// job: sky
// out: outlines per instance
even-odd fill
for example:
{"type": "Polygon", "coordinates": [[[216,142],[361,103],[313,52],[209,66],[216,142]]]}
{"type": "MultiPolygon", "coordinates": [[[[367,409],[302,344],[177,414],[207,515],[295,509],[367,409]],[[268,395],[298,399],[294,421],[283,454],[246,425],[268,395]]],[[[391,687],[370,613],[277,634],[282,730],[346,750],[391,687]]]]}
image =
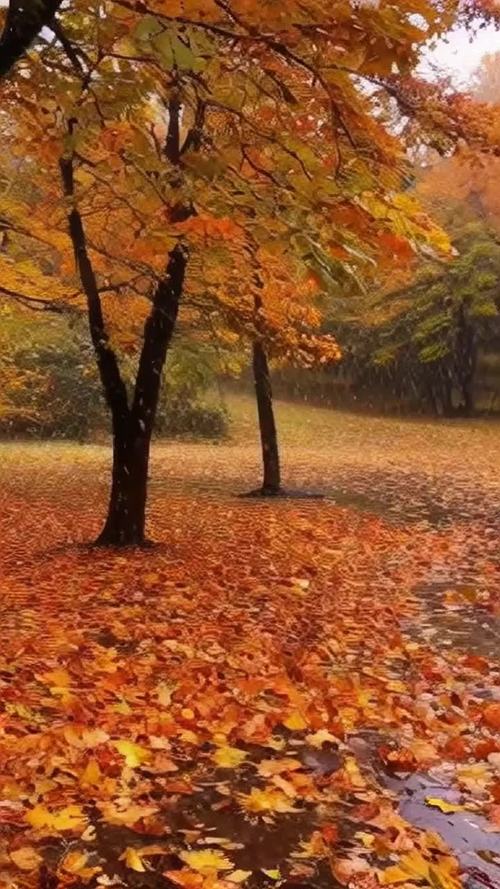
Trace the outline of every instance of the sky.
{"type": "Polygon", "coordinates": [[[422,73],[426,74],[434,65],[452,75],[457,86],[465,85],[480,63],[483,56],[489,53],[500,51],[500,31],[490,28],[483,29],[474,35],[462,28],[450,34],[446,41],[440,41],[434,49],[428,51],[426,60],[421,67],[422,73]]]}

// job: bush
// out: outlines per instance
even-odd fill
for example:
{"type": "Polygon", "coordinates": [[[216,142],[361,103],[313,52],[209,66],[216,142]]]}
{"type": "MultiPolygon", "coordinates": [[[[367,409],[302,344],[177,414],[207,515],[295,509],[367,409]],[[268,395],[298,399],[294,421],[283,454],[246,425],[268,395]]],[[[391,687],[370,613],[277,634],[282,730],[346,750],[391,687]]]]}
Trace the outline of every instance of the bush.
{"type": "Polygon", "coordinates": [[[224,408],[199,402],[187,402],[174,399],[167,405],[162,404],[158,414],[155,433],[156,437],[178,437],[187,436],[195,438],[203,438],[218,439],[227,436],[228,418],[224,408]]]}
{"type": "MultiPolygon", "coordinates": [[[[83,441],[95,439],[106,433],[110,427],[109,414],[105,405],[92,348],[84,336],[61,321],[61,326],[47,343],[47,336],[39,335],[37,329],[22,339],[30,344],[12,351],[8,357],[0,355],[0,376],[16,381],[10,386],[8,410],[0,411],[0,435],[11,438],[64,439],[83,441]]],[[[212,382],[209,365],[193,346],[176,348],[169,359],[158,410],[156,436],[214,438],[224,437],[227,429],[227,415],[222,407],[205,403],[201,398],[212,382]]]]}

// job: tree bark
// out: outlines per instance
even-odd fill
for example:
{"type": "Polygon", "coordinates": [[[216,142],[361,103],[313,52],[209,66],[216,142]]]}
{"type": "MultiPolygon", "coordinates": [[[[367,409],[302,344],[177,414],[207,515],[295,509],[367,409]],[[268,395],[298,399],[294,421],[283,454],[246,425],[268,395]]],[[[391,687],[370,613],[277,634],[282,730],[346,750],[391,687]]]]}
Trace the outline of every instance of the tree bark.
{"type": "Polygon", "coordinates": [[[10,0],[8,11],[3,32],[0,38],[0,78],[6,76],[14,65],[26,52],[35,38],[44,26],[49,26],[63,0],[38,0],[38,2],[25,2],[25,0],[10,0]]]}
{"type": "Polygon", "coordinates": [[[103,529],[96,541],[96,545],[109,546],[139,546],[145,544],[145,531],[148,471],[151,436],[144,435],[138,426],[133,427],[131,423],[127,423],[125,427],[119,425],[113,429],[113,456],[112,483],[107,516],[103,529]]]}
{"type": "Polygon", "coordinates": [[[187,255],[181,246],[177,246],[170,254],[165,277],[158,284],[153,301],[153,306],[145,326],[144,342],[140,358],[132,406],[125,420],[113,413],[113,460],[112,483],[108,512],[104,527],[95,543],[105,546],[127,546],[142,545],[146,542],[145,531],[148,473],[151,441],[158,403],[163,368],[176,323],[187,261],[187,255]]]}
{"type": "Polygon", "coordinates": [[[473,326],[469,321],[465,304],[461,303],[459,307],[457,332],[455,348],[455,361],[456,375],[459,381],[462,399],[462,409],[465,416],[471,416],[474,410],[474,381],[477,365],[477,349],[475,333],[473,326]]]}
{"type": "Polygon", "coordinates": [[[281,480],[279,454],[276,425],[274,415],[270,375],[266,352],[260,340],[253,340],[253,371],[258,411],[263,463],[263,480],[261,492],[265,496],[278,496],[281,492],[281,480]]]}

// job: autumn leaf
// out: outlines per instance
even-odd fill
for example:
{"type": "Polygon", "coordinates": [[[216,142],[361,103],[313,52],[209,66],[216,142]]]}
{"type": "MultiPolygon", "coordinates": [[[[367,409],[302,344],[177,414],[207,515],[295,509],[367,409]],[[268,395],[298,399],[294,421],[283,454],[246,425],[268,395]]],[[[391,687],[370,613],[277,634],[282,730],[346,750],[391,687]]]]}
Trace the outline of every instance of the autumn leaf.
{"type": "Polygon", "coordinates": [[[38,868],[43,859],[36,849],[30,846],[23,846],[9,853],[10,858],[19,869],[25,871],[32,871],[38,868]]]}
{"type": "Polygon", "coordinates": [[[245,810],[255,814],[259,814],[268,812],[281,813],[287,813],[296,811],[295,807],[291,804],[289,797],[280,790],[272,789],[274,788],[264,789],[253,788],[249,794],[238,794],[238,798],[242,806],[245,810]]]}
{"type": "Polygon", "coordinates": [[[86,767],[80,778],[80,782],[82,786],[89,785],[98,785],[102,777],[101,770],[96,759],[90,759],[88,762],[86,767]]]}
{"type": "Polygon", "coordinates": [[[208,874],[232,870],[233,866],[232,862],[222,853],[216,850],[202,850],[198,851],[184,851],[180,853],[180,858],[193,870],[203,874],[208,874]]]}
{"type": "Polygon", "coordinates": [[[80,880],[87,882],[103,870],[99,865],[92,866],[88,864],[88,853],[76,850],[68,852],[61,863],[60,868],[67,873],[78,876],[80,880]]]}
{"type": "Polygon", "coordinates": [[[145,872],[146,868],[143,863],[139,851],[131,847],[127,847],[120,857],[120,860],[124,861],[127,867],[137,872],[145,872]]]}
{"type": "Polygon", "coordinates": [[[70,805],[56,812],[52,813],[43,805],[38,805],[26,813],[26,820],[33,828],[40,829],[46,828],[55,830],[56,832],[73,831],[77,831],[83,829],[87,820],[82,808],[76,805],[70,805]]]}
{"type": "Polygon", "coordinates": [[[287,718],[283,720],[283,725],[291,731],[301,731],[307,729],[308,725],[306,721],[302,715],[298,712],[292,712],[287,718]]]}
{"type": "Polygon", "coordinates": [[[427,805],[433,807],[438,808],[442,812],[446,814],[456,812],[463,811],[467,810],[465,806],[450,803],[445,800],[437,798],[430,797],[426,797],[425,801],[427,805]]]}
{"type": "Polygon", "coordinates": [[[485,724],[490,728],[500,732],[500,703],[491,703],[484,706],[482,717],[485,724]]]}
{"type": "Polygon", "coordinates": [[[145,763],[150,761],[152,755],[151,751],[133,742],[126,740],[117,740],[112,742],[113,745],[121,755],[125,758],[125,762],[128,767],[133,768],[139,767],[145,763]]]}
{"type": "Polygon", "coordinates": [[[221,746],[216,749],[212,756],[212,759],[219,768],[230,769],[236,768],[244,762],[248,755],[246,752],[238,748],[226,746],[221,746]]]}
{"type": "Polygon", "coordinates": [[[252,871],[238,869],[225,875],[225,879],[231,883],[240,884],[244,882],[252,875],[252,871]]]}

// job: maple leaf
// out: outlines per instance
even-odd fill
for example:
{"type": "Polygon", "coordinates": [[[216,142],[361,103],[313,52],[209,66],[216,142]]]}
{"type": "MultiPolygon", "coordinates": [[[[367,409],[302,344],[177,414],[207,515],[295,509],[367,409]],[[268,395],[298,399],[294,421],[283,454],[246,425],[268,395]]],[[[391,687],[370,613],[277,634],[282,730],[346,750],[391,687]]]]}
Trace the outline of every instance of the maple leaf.
{"type": "Polygon", "coordinates": [[[291,731],[301,731],[308,728],[308,724],[302,714],[298,712],[293,712],[283,720],[283,725],[291,731]]]}
{"type": "Polygon", "coordinates": [[[151,760],[152,755],[151,751],[133,742],[126,740],[117,740],[112,742],[113,745],[117,750],[125,759],[126,765],[131,768],[136,768],[151,760]]]}
{"type": "Polygon", "coordinates": [[[202,850],[198,851],[184,851],[180,853],[180,858],[193,870],[203,874],[207,874],[216,873],[220,871],[229,871],[233,869],[233,864],[223,853],[216,850],[202,850]]]}
{"type": "Polygon", "coordinates": [[[238,794],[238,798],[242,806],[245,810],[255,814],[259,814],[268,812],[285,813],[296,811],[288,796],[280,790],[272,789],[274,788],[264,789],[253,788],[249,794],[238,794]]]}
{"type": "Polygon", "coordinates": [[[247,752],[234,747],[225,746],[221,746],[213,753],[212,758],[216,765],[221,768],[228,769],[236,768],[244,762],[248,755],[247,752]]]}
{"type": "Polygon", "coordinates": [[[16,866],[23,871],[33,871],[39,868],[39,866],[43,859],[37,851],[37,850],[30,846],[24,846],[9,853],[9,856],[16,866]]]}
{"type": "Polygon", "coordinates": [[[102,868],[98,865],[92,866],[88,866],[88,853],[76,850],[68,852],[61,863],[60,868],[67,873],[75,875],[81,880],[86,882],[90,881],[93,877],[102,872],[102,868]]]}
{"type": "Polygon", "coordinates": [[[144,805],[132,803],[120,805],[112,801],[99,802],[99,808],[105,821],[111,824],[122,825],[132,828],[140,821],[153,815],[159,811],[159,807],[154,805],[144,805]]]}
{"type": "Polygon", "coordinates": [[[87,820],[82,808],[76,805],[71,805],[52,813],[43,805],[37,805],[26,813],[25,818],[28,823],[33,827],[39,829],[47,828],[55,830],[56,832],[73,831],[80,831],[85,825],[87,820]]]}

